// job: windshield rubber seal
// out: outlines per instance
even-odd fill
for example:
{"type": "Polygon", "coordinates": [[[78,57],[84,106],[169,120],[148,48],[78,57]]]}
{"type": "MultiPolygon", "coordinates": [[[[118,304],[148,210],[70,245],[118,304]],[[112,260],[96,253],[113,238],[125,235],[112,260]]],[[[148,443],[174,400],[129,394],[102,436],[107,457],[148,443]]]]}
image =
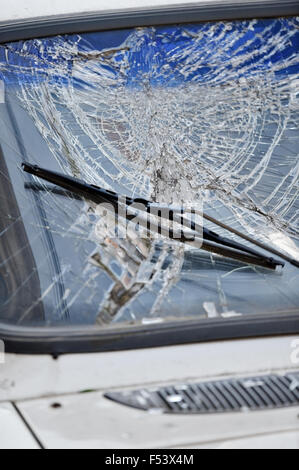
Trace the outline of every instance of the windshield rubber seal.
{"type": "Polygon", "coordinates": [[[6,353],[27,354],[49,354],[55,357],[65,354],[70,354],[106,352],[152,348],[197,343],[258,337],[290,335],[299,334],[299,312],[292,313],[267,314],[247,316],[225,319],[221,318],[211,319],[168,322],[150,325],[143,325],[139,327],[125,326],[118,328],[108,328],[100,331],[94,327],[50,328],[33,328],[0,324],[0,337],[4,343],[6,353]]]}

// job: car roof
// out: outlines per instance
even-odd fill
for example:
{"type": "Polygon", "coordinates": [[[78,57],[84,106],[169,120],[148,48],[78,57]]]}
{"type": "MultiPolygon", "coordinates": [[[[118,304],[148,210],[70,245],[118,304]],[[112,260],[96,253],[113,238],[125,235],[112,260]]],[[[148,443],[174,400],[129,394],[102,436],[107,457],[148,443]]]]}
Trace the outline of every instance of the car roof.
{"type": "Polygon", "coordinates": [[[39,0],[13,0],[15,1],[6,3],[5,8],[1,10],[0,22],[17,21],[31,19],[35,18],[62,15],[68,15],[84,13],[110,11],[118,11],[127,9],[152,8],[156,8],[160,6],[183,5],[197,4],[226,3],[226,0],[206,0],[202,1],[198,0],[113,0],[86,0],[83,3],[82,0],[53,0],[50,2],[42,2],[39,0]]]}

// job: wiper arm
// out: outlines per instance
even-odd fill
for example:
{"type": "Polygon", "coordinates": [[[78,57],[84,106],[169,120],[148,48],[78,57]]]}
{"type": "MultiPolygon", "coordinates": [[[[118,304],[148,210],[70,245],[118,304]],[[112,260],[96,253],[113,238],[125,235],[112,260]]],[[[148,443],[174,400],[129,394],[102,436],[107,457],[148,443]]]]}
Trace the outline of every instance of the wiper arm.
{"type": "MultiPolygon", "coordinates": [[[[119,201],[130,207],[137,204],[141,205],[139,210],[143,210],[149,214],[154,207],[155,210],[159,209],[159,205],[142,198],[132,198],[124,196],[120,199],[119,195],[112,191],[106,190],[97,186],[88,184],[83,181],[73,177],[38,167],[40,166],[22,163],[23,170],[29,173],[45,180],[77,195],[98,204],[105,202],[113,205],[117,213],[118,209],[119,201]]],[[[207,251],[248,263],[274,269],[278,266],[284,266],[283,262],[269,257],[235,241],[220,236],[216,233],[203,227],[202,232],[202,239],[196,238],[198,226],[192,222],[188,221],[191,225],[191,229],[194,233],[195,240],[200,248],[207,251]]],[[[183,236],[180,238],[175,237],[171,231],[168,231],[167,236],[172,239],[185,243],[190,243],[190,238],[183,236]]],[[[167,219],[173,221],[178,221],[178,214],[170,209],[167,219]]],[[[288,257],[287,261],[291,262],[299,268],[299,262],[288,257]]],[[[286,258],[285,255],[276,252],[277,255],[286,258]]],[[[127,215],[129,220],[136,216],[127,215]]],[[[235,231],[226,225],[227,230],[235,231]]],[[[250,241],[256,244],[255,240],[250,239],[250,241]]],[[[160,215],[163,217],[163,210],[160,215]]],[[[272,249],[267,247],[268,251],[272,249]]],[[[159,231],[162,228],[158,227],[159,231]]],[[[195,244],[193,239],[192,244],[195,244]]]]}
{"type": "Polygon", "coordinates": [[[232,227],[231,227],[224,223],[218,220],[203,212],[201,215],[207,220],[213,223],[247,241],[255,245],[280,257],[294,266],[299,267],[299,261],[287,255],[272,247],[267,245],[259,240],[254,239],[248,235],[243,233],[232,227]]]}

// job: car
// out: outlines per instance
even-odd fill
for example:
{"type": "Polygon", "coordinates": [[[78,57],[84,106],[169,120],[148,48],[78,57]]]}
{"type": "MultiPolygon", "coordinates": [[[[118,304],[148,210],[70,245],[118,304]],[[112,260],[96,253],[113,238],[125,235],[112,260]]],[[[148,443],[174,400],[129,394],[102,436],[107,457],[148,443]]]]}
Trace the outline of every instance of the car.
{"type": "Polygon", "coordinates": [[[84,2],[62,0],[45,5],[33,0],[6,5],[0,19],[0,412],[3,431],[0,440],[0,448],[69,449],[105,449],[105,463],[137,465],[148,460],[152,464],[195,463],[196,449],[299,448],[299,234],[298,225],[299,7],[297,1],[152,1],[84,2]],[[123,449],[140,449],[129,458],[123,449]]]}

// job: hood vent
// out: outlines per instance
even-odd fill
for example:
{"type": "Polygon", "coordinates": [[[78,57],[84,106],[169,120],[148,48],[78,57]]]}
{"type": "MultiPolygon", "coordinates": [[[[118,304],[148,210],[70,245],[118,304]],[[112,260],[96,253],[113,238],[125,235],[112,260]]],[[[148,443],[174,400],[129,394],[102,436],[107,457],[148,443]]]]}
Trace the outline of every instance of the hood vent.
{"type": "Polygon", "coordinates": [[[158,388],[152,388],[129,391],[106,393],[105,397],[120,404],[146,411],[180,414],[195,414],[237,412],[248,410],[265,410],[299,405],[299,372],[285,375],[286,376],[273,375],[195,383],[189,383],[158,388]]]}

